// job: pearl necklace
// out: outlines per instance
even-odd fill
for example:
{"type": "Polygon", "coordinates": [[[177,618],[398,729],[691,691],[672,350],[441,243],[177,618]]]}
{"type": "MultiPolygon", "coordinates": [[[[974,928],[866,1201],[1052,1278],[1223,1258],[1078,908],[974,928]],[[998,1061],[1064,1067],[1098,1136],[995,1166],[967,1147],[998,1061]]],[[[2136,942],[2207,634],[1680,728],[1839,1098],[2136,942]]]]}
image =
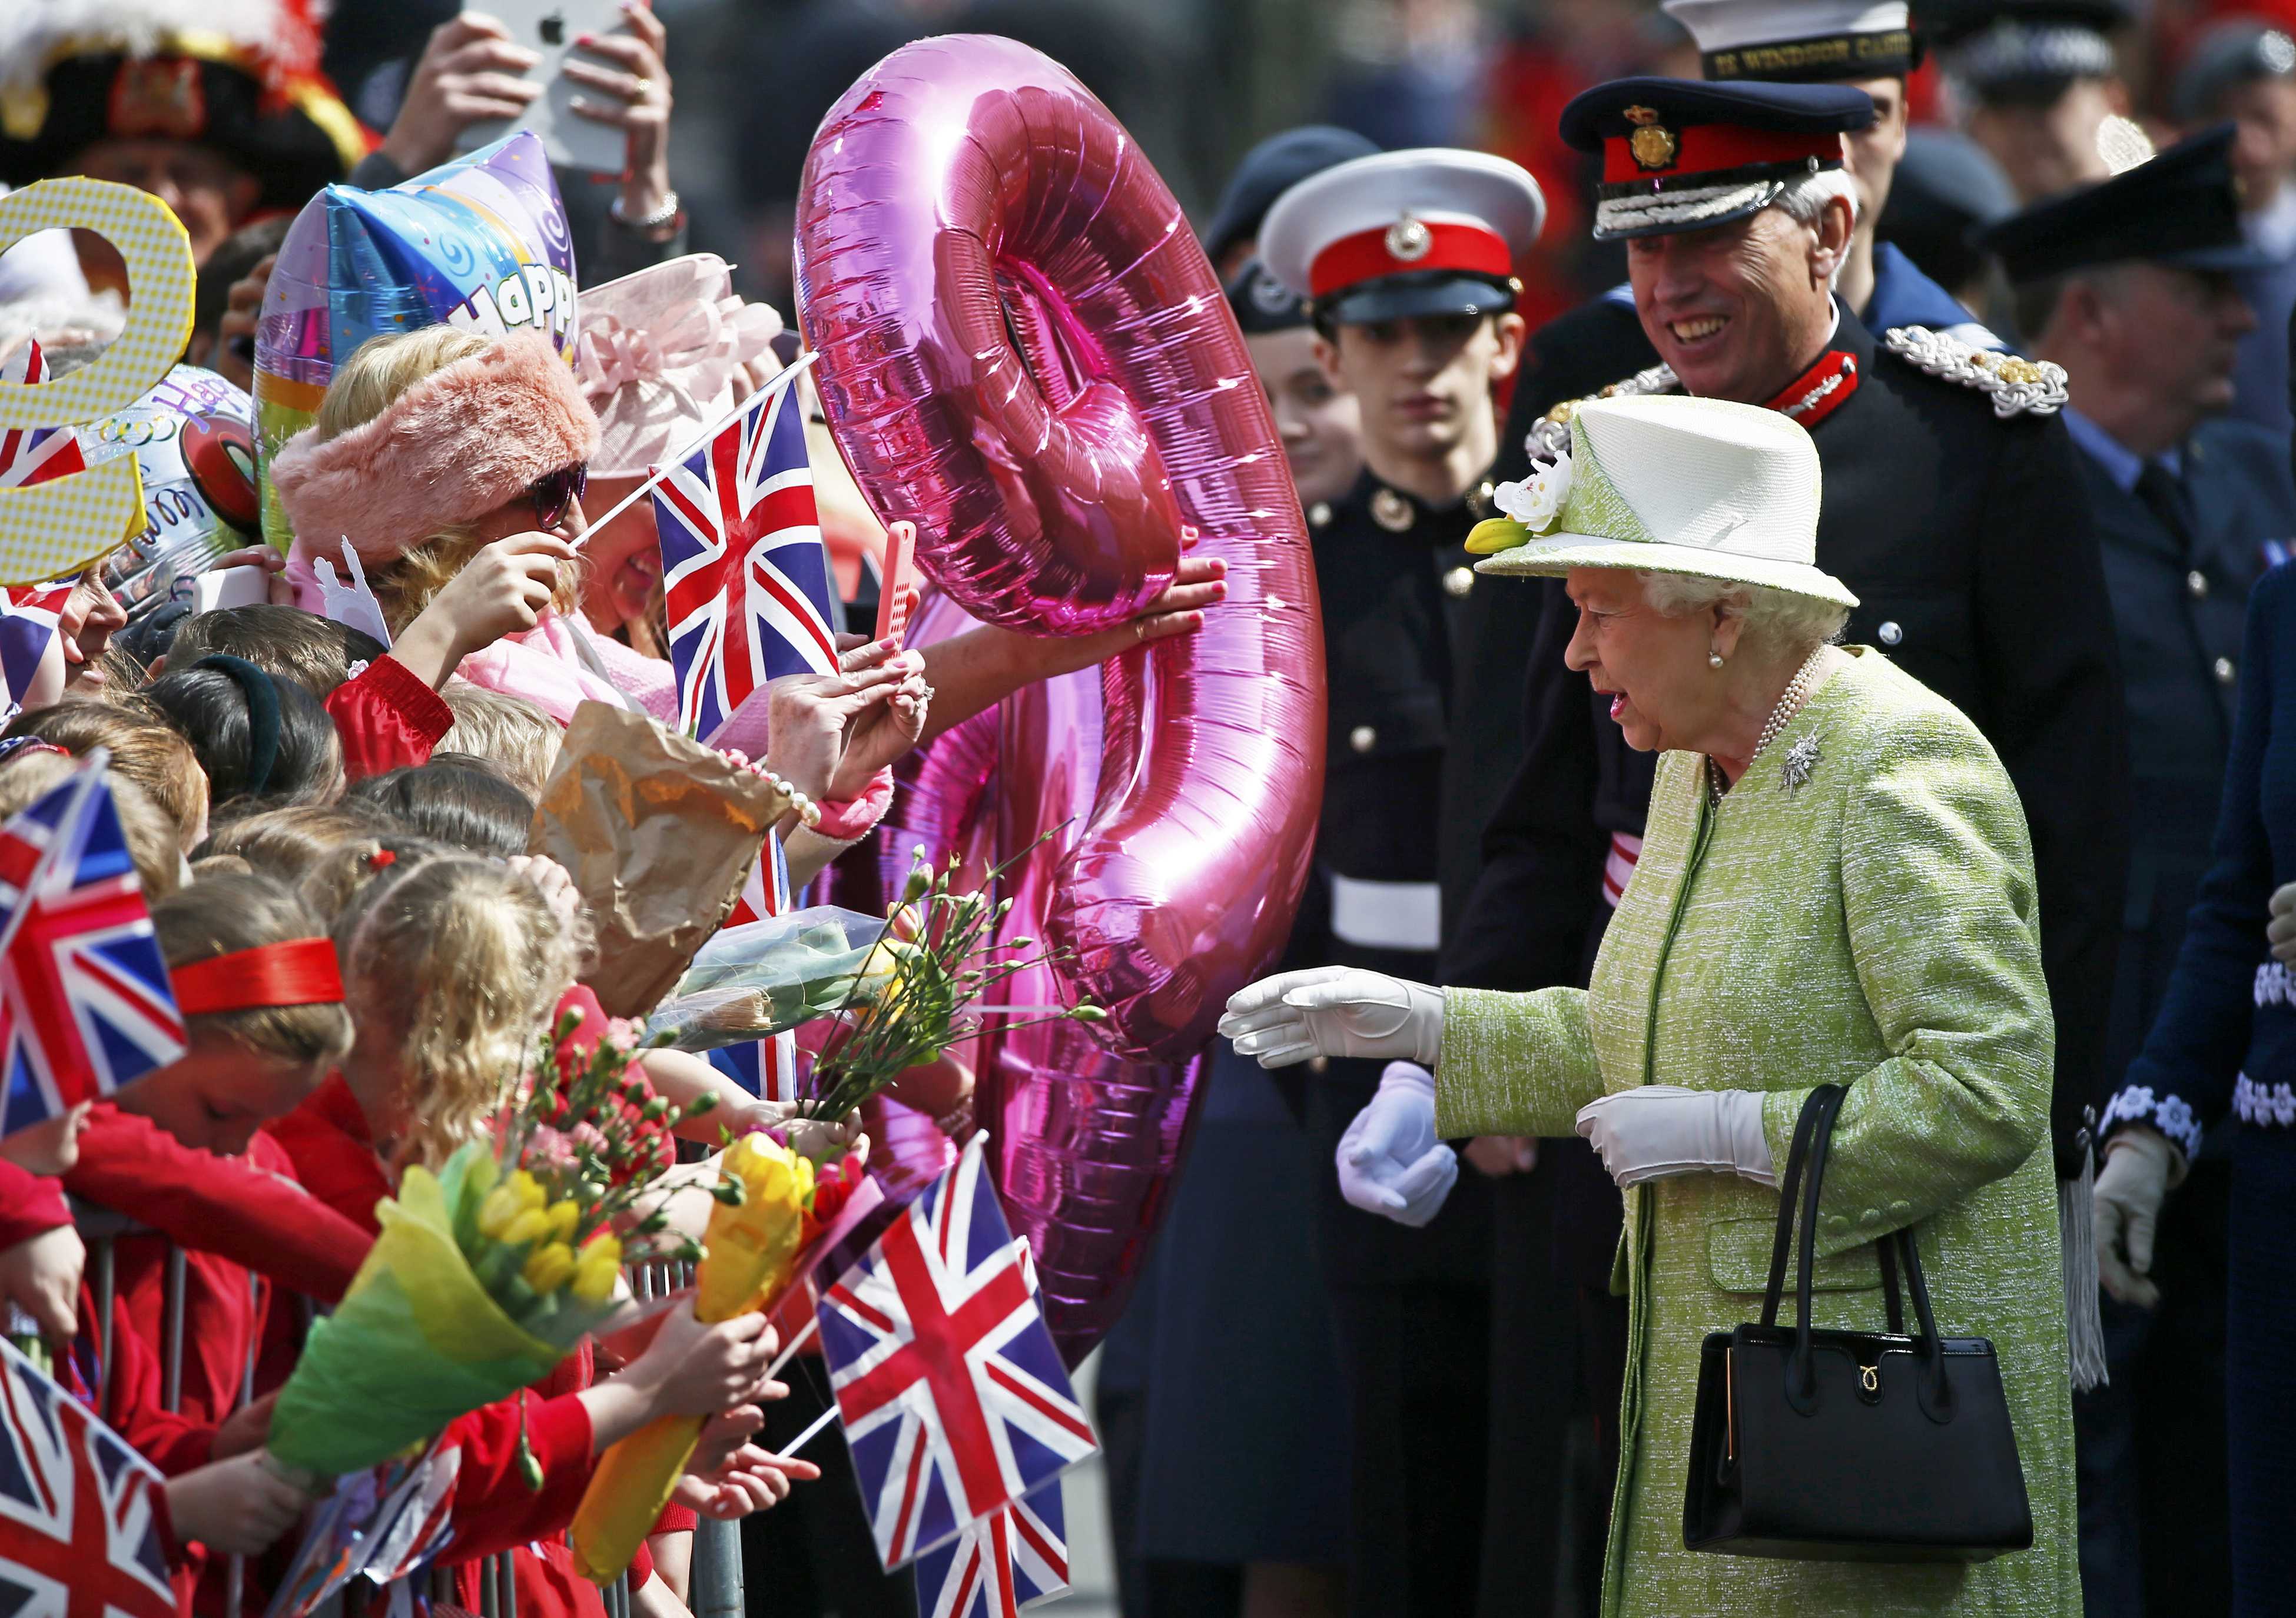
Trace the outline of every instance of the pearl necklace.
{"type": "MultiPolygon", "coordinates": [[[[1823,643],[1812,651],[1792,677],[1759,734],[1757,745],[1746,761],[1748,771],[1779,735],[1805,702],[1818,664],[1827,649],[1823,643]]],[[[1718,804],[1726,789],[1721,770],[1710,755],[1708,761],[1710,799],[1718,804]]]]}

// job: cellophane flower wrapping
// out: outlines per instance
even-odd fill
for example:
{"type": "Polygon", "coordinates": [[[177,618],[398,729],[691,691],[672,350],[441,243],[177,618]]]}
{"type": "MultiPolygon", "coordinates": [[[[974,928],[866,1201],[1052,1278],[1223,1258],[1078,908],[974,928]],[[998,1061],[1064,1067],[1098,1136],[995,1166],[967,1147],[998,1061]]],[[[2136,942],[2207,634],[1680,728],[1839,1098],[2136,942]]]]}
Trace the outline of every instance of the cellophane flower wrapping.
{"type": "MultiPolygon", "coordinates": [[[[834,1225],[839,1211],[863,1175],[857,1156],[823,1169],[765,1132],[752,1132],[730,1145],[720,1164],[726,1184],[740,1186],[738,1194],[722,1188],[710,1216],[695,1280],[694,1313],[707,1324],[776,1306],[800,1271],[801,1261],[834,1225]]],[[[703,1427],[701,1416],[666,1416],[611,1446],[600,1461],[573,1520],[570,1537],[576,1568],[581,1575],[603,1586],[621,1574],[667,1505],[703,1427]]]]}
{"type": "Polygon", "coordinates": [[[524,1280],[522,1258],[489,1266],[502,1271],[488,1286],[456,1238],[458,1226],[476,1228],[479,1208],[502,1175],[489,1145],[477,1141],[461,1148],[436,1177],[419,1166],[406,1170],[398,1196],[379,1205],[381,1233],[337,1309],[316,1324],[274,1412],[267,1445],[275,1459],[327,1477],[368,1468],[434,1435],[459,1416],[513,1394],[549,1373],[610,1309],[556,1291],[541,1293],[524,1280]]]}
{"type": "Polygon", "coordinates": [[[680,1050],[698,1051],[762,1038],[838,1013],[864,985],[865,965],[885,927],[884,919],[837,907],[820,906],[726,929],[704,945],[670,993],[649,1016],[649,1026],[680,1050]]]}

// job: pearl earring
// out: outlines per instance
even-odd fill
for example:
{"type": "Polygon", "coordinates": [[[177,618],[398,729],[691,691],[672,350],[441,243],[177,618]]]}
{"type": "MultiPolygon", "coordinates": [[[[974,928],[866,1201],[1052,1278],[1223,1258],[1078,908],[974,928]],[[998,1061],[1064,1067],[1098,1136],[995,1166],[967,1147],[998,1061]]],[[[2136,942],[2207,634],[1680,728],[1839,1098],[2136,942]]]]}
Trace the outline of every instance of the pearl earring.
{"type": "Polygon", "coordinates": [[[1709,662],[1710,669],[1718,670],[1725,666],[1725,659],[1718,650],[1710,650],[1709,662]]]}

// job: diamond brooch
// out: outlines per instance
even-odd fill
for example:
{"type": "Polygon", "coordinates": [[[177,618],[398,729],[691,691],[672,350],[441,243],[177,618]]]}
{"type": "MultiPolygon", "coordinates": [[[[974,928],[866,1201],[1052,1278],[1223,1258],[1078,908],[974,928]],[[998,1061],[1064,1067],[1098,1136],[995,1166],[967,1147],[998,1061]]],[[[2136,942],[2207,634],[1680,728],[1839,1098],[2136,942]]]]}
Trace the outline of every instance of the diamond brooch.
{"type": "Polygon", "coordinates": [[[1790,795],[1806,781],[1821,756],[1818,740],[1815,735],[1803,737],[1788,749],[1782,762],[1782,785],[1790,795]]]}

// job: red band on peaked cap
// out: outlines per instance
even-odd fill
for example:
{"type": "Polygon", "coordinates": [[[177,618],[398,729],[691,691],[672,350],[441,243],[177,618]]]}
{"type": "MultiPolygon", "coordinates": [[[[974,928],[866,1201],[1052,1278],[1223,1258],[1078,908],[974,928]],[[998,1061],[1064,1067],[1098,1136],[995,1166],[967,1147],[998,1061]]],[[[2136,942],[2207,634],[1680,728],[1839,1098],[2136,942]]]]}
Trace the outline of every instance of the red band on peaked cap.
{"type": "Polygon", "coordinates": [[[256,947],[189,964],[168,973],[178,1010],[187,1016],[308,1004],[340,1003],[345,996],[336,951],[328,938],[303,938],[256,947]]]}
{"type": "Polygon", "coordinates": [[[1660,122],[1676,142],[1671,163],[1661,168],[1645,168],[1634,157],[1631,136],[1611,136],[1604,139],[1604,184],[1615,184],[1651,179],[1671,180],[1763,164],[1804,164],[1815,157],[1823,166],[1842,159],[1842,137],[1836,132],[1809,133],[1769,131],[1724,124],[1701,124],[1680,129],[1660,122]]]}
{"type": "Polygon", "coordinates": [[[1334,241],[1316,256],[1309,269],[1310,296],[1318,299],[1358,284],[1392,275],[1427,271],[1445,271],[1480,274],[1505,281],[1513,274],[1512,255],[1505,240],[1496,233],[1476,225],[1418,219],[1427,236],[1427,250],[1410,259],[1395,255],[1388,241],[1397,231],[1394,225],[1357,233],[1334,241]]]}

